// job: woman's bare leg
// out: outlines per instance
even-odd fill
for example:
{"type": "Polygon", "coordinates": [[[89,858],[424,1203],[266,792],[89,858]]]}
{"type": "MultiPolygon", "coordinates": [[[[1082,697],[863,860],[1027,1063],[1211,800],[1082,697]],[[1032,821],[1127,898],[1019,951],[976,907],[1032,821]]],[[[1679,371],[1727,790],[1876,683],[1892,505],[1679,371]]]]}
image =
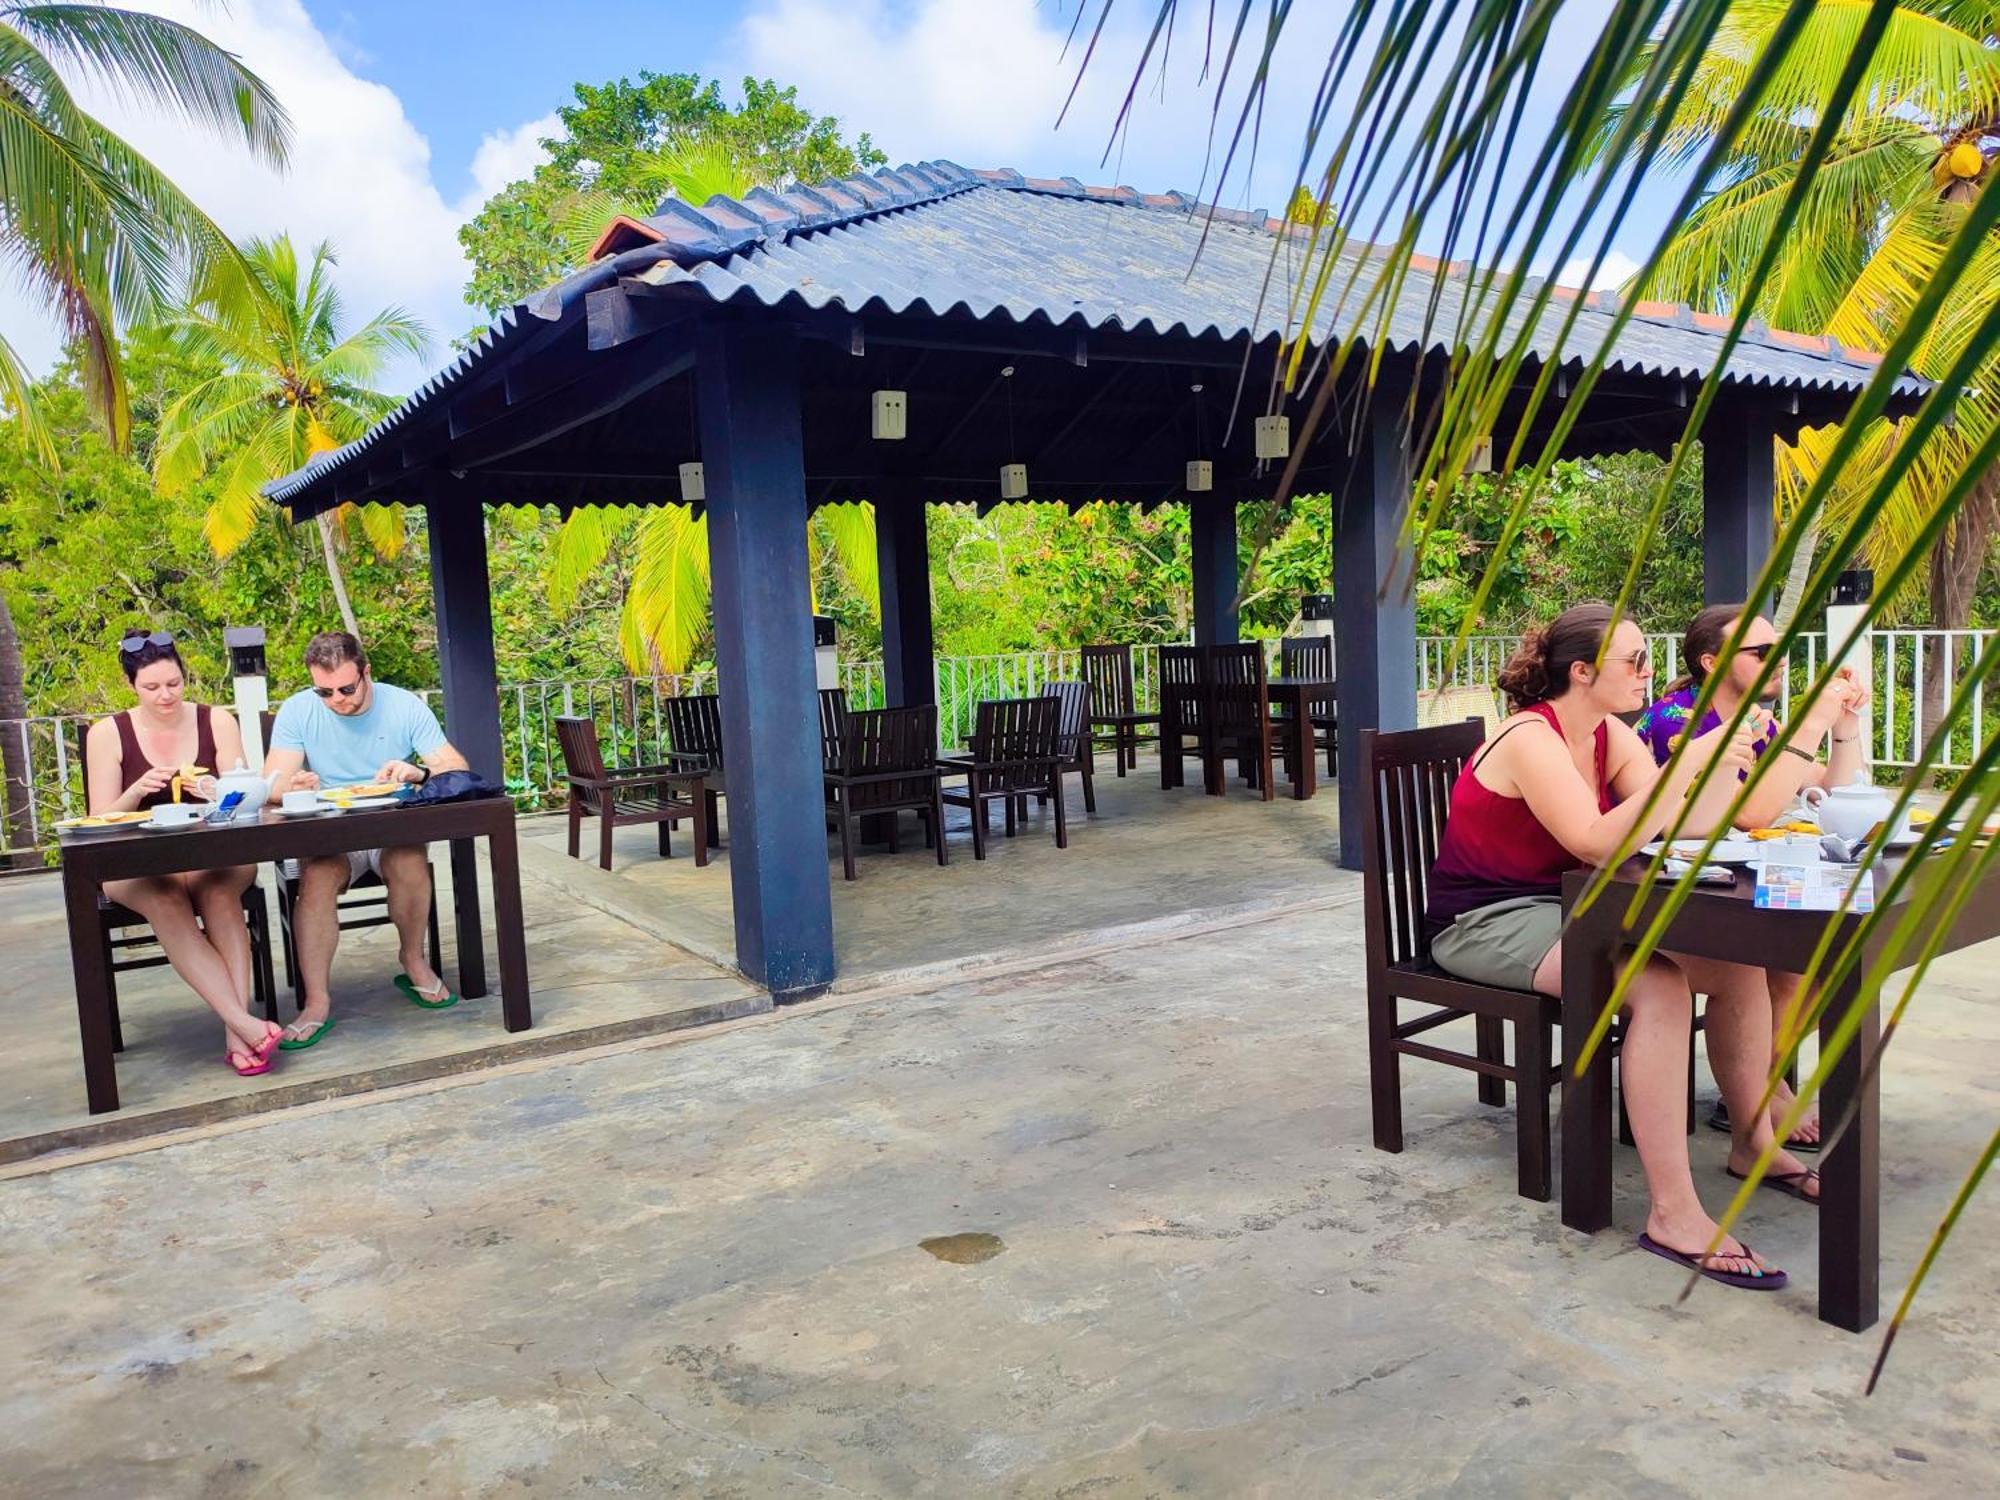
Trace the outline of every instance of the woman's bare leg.
{"type": "MultiPolygon", "coordinates": [[[[1730,1168],[1746,1173],[1775,1138],[1770,1110],[1757,1110],[1773,1064],[1772,1005],[1763,968],[1676,955],[1675,959],[1694,988],[1708,995],[1705,1030],[1710,1064],[1728,1107],[1731,1124],[1730,1168]]],[[[1794,1156],[1779,1150],[1768,1169],[1771,1174],[1794,1174],[1805,1170],[1794,1156]]],[[[1808,1179],[1800,1189],[1809,1196],[1817,1196],[1817,1179],[1808,1179]]]]}
{"type": "MultiPolygon", "coordinates": [[[[1798,1028],[1800,1011],[1804,1005],[1802,976],[1779,970],[1766,970],[1765,975],[1770,993],[1773,1022],[1774,1054],[1782,1038],[1798,1028]]],[[[1792,1140],[1815,1142],[1820,1141],[1820,1118],[1816,1103],[1794,1128],[1792,1140]]],[[[1789,1111],[1797,1096],[1788,1084],[1780,1081],[1772,1104],[1772,1119],[1774,1130],[1789,1111]]]]}
{"type": "MultiPolygon", "coordinates": [[[[201,915],[204,936],[229,971],[239,1003],[245,1012],[249,1014],[253,996],[251,940],[241,901],[242,893],[255,877],[255,866],[239,866],[185,876],[195,909],[201,915]]],[[[227,1045],[234,1045],[233,1034],[225,1038],[227,1045]]]]}
{"type": "MultiPolygon", "coordinates": [[[[1660,1245],[1689,1255],[1704,1252],[1720,1227],[1705,1211],[1693,1181],[1685,1131],[1685,1078],[1692,1019],[1692,997],[1686,975],[1669,960],[1655,955],[1627,991],[1627,1019],[1620,1059],[1621,1089],[1651,1200],[1646,1231],[1660,1245]]],[[[1746,1274],[1763,1266],[1761,1260],[1748,1256],[1740,1243],[1726,1236],[1709,1264],[1713,1269],[1746,1274]]],[[[1534,987],[1543,994],[1561,994],[1561,944],[1556,945],[1537,968],[1534,987]]]]}
{"type": "Polygon", "coordinates": [[[217,1014],[240,1049],[262,1045],[268,1032],[264,1023],[250,1015],[227,962],[206,939],[196,921],[189,891],[178,879],[145,879],[107,882],[104,893],[112,899],[145,917],[176,973],[217,1014]]]}

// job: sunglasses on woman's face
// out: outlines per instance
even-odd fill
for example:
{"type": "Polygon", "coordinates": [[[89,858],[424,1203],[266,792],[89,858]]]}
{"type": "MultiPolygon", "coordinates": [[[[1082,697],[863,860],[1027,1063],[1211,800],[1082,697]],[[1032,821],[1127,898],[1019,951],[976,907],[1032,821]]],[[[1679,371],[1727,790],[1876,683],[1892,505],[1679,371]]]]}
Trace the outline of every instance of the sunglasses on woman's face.
{"type": "Polygon", "coordinates": [[[1613,660],[1628,663],[1636,674],[1645,675],[1650,671],[1650,653],[1648,649],[1642,649],[1628,655],[1611,658],[1613,660]]]}
{"type": "Polygon", "coordinates": [[[330,700],[337,694],[343,698],[352,698],[358,693],[362,685],[362,678],[358,675],[355,681],[335,687],[314,686],[312,690],[321,700],[330,700]]]}
{"type": "Polygon", "coordinates": [[[1739,648],[1739,654],[1748,654],[1753,656],[1761,662],[1766,661],[1776,642],[1768,642],[1755,645],[1750,645],[1739,648]]]}
{"type": "Polygon", "coordinates": [[[120,650],[126,654],[136,654],[149,645],[157,647],[166,647],[174,644],[174,636],[168,631],[161,630],[146,634],[134,634],[121,639],[120,650]]]}

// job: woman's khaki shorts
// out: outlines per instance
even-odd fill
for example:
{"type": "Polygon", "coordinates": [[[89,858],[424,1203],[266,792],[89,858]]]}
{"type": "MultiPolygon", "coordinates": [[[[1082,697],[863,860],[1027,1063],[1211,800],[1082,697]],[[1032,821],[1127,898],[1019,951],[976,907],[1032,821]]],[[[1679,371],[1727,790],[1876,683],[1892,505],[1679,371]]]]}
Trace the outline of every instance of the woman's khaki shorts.
{"type": "Polygon", "coordinates": [[[1532,896],[1502,900],[1460,915],[1431,945],[1432,958],[1439,966],[1457,977],[1480,983],[1532,992],[1535,971],[1560,939],[1563,921],[1560,897],[1532,896]]]}

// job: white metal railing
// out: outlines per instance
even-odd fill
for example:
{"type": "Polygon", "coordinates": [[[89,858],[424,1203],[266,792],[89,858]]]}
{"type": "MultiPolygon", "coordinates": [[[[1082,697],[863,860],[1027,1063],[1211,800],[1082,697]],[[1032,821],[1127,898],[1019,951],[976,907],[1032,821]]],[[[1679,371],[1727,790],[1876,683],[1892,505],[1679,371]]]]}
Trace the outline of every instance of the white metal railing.
{"type": "MultiPolygon", "coordinates": [[[[664,699],[715,689],[712,671],[667,677],[543,680],[504,684],[499,696],[509,786],[526,801],[538,800],[561,788],[563,770],[553,722],[559,715],[580,714],[596,718],[608,759],[629,764],[656,759],[666,742],[664,699]]],[[[1912,766],[1929,733],[1925,688],[1934,646],[1947,642],[1945,703],[1982,653],[2000,648],[2000,631],[1871,631],[1870,648],[1874,687],[1872,747],[1878,767],[1912,766]]],[[[0,737],[25,769],[28,795],[8,798],[16,816],[0,821],[0,857],[49,850],[53,822],[84,810],[83,776],[76,752],[80,728],[89,716],[61,715],[0,722],[0,737]]],[[[1081,679],[1080,653],[1075,649],[936,659],[934,683],[941,748],[959,747],[970,732],[980,699],[1038,694],[1051,682],[1081,679]]],[[[1451,683],[1490,685],[1518,642],[1517,636],[1473,636],[1454,660],[1450,637],[1420,637],[1416,646],[1420,690],[1451,683]]],[[[1975,692],[1967,722],[1961,725],[1938,763],[1948,769],[1964,769],[1988,734],[1983,692],[1975,692]]],[[[885,696],[881,664],[875,660],[842,663],[842,682],[854,707],[879,706],[885,696]]],[[[1812,680],[1826,646],[1822,636],[1803,637],[1785,665],[1784,694],[1812,680]]],[[[1133,648],[1136,705],[1144,712],[1157,708],[1158,652],[1152,645],[1133,648]]],[[[1661,686],[1680,673],[1678,635],[1649,635],[1661,686]]],[[[423,695],[436,706],[439,694],[433,689],[423,695]]]]}

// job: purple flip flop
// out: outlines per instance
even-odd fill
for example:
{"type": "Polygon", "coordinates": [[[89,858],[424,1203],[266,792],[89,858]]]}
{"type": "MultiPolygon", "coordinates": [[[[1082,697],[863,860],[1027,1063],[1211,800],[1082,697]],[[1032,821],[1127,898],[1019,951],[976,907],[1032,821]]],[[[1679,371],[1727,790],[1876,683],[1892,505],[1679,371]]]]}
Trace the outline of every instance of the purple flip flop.
{"type": "MultiPolygon", "coordinates": [[[[1661,1244],[1642,1232],[1637,1239],[1639,1247],[1696,1272],[1703,1277],[1733,1288],[1755,1291],[1776,1291],[1784,1289],[1788,1284],[1787,1272],[1774,1269],[1758,1274],[1730,1272],[1703,1265],[1699,1256],[1674,1250],[1661,1244]]],[[[1745,1244],[1743,1248],[1747,1254],[1750,1248],[1745,1244]]]]}

